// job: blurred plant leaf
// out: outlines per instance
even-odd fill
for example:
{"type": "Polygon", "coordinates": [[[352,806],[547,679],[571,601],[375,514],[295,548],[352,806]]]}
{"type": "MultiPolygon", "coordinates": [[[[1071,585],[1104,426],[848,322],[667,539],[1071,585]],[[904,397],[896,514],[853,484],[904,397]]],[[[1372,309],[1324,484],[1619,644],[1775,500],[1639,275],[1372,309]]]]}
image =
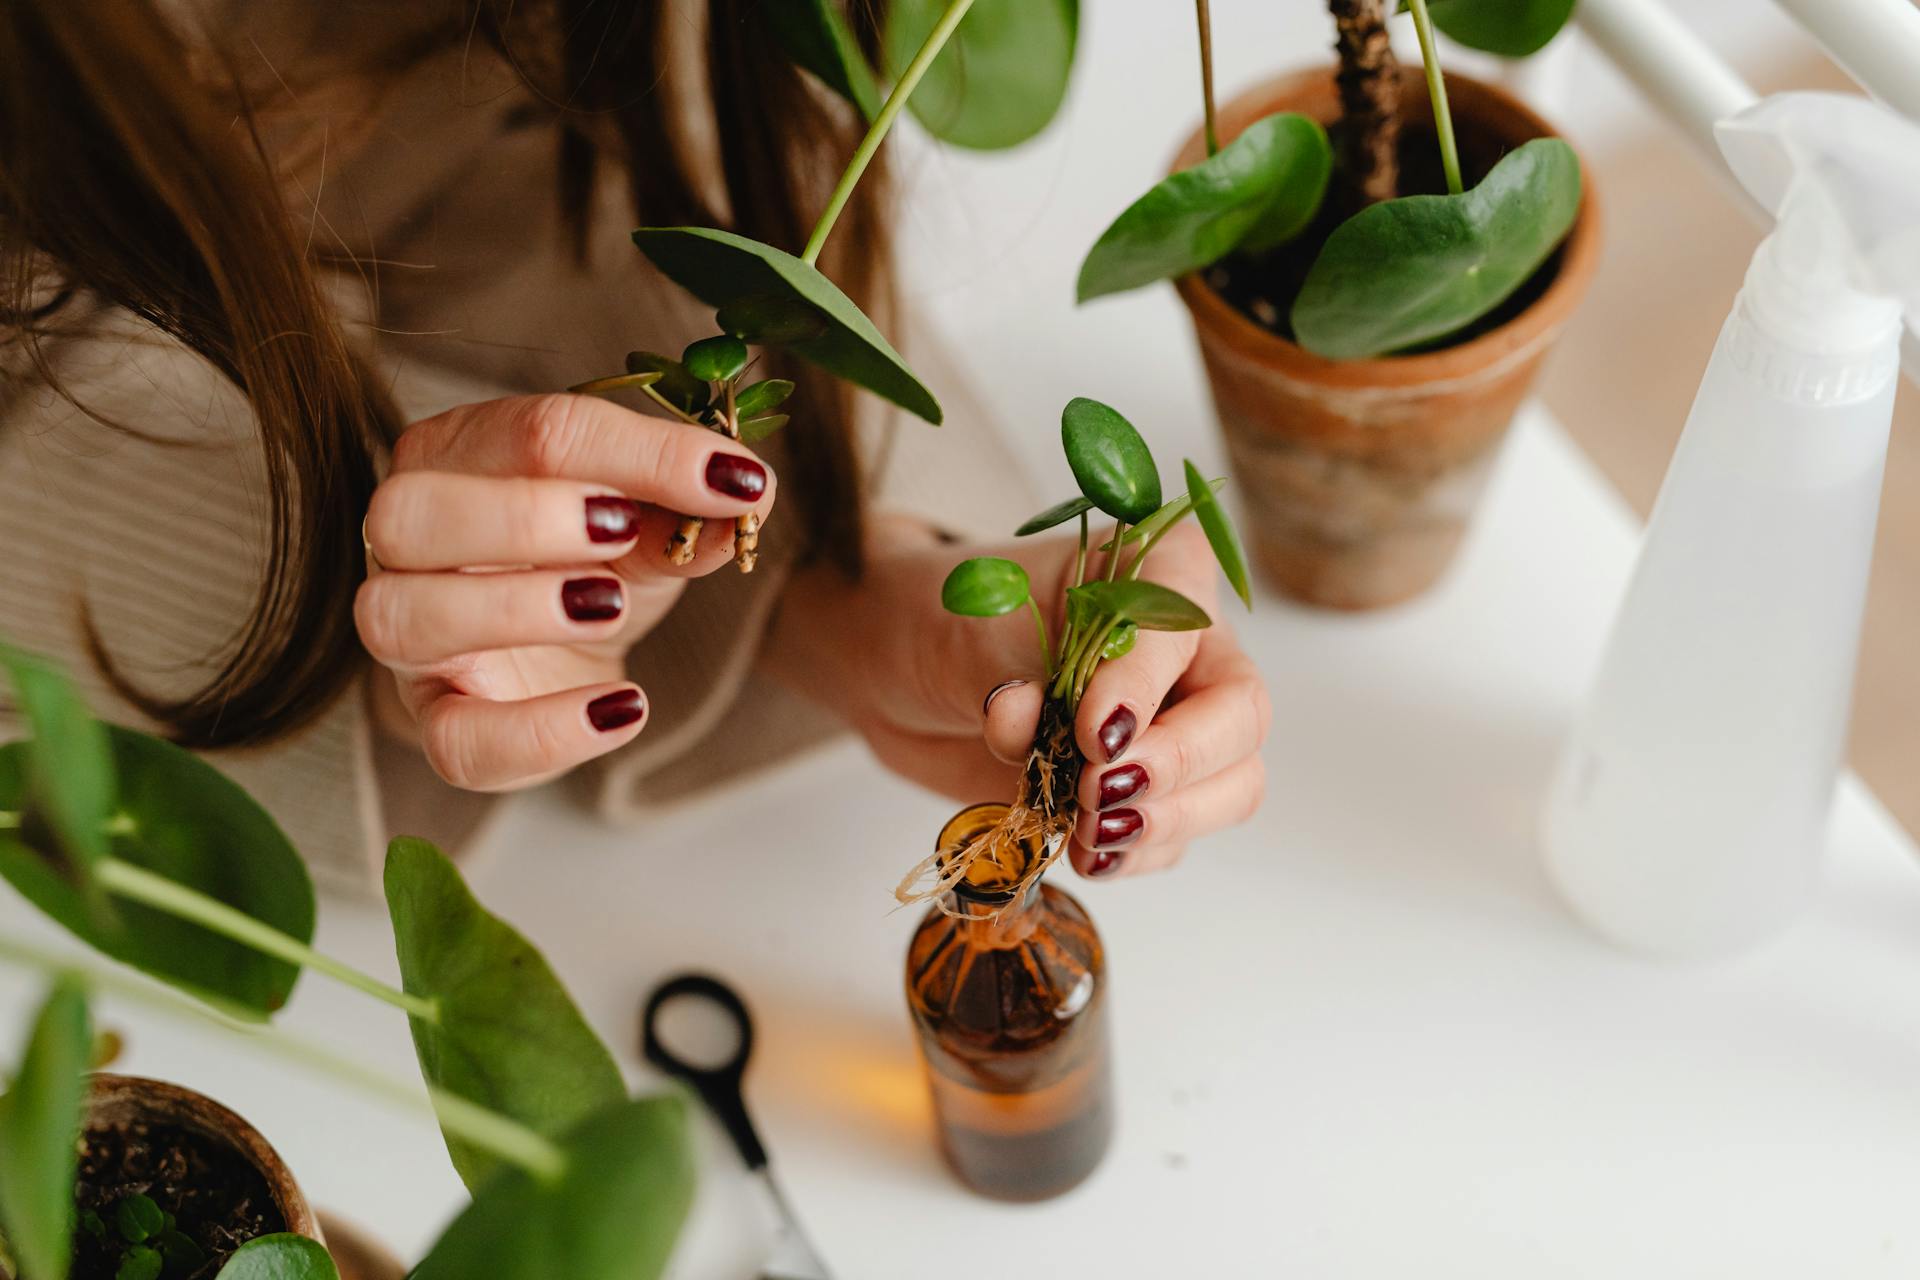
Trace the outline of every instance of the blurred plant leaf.
{"type": "Polygon", "coordinates": [[[803,302],[817,309],[828,322],[821,336],[786,344],[793,353],[896,404],[937,425],[942,413],[936,400],[859,308],[816,268],[777,249],[731,233],[707,228],[642,228],[632,233],[636,245],[665,275],[709,305],[723,309],[743,299],[775,297],[803,302]]]}
{"type": "MultiPolygon", "coordinates": [[[[1456,42],[1474,49],[1510,58],[1526,57],[1545,47],[1569,21],[1577,0],[1429,0],[1429,11],[1434,25],[1456,42]]],[[[1407,11],[1406,0],[1400,0],[1398,12],[1407,11]]]]}
{"type": "Polygon", "coordinates": [[[1244,552],[1230,518],[1217,497],[1214,485],[1208,482],[1191,461],[1187,460],[1184,465],[1191,506],[1223,572],[1245,606],[1251,611],[1250,583],[1244,552]]]}
{"type": "MultiPolygon", "coordinates": [[[[219,770],[179,747],[133,730],[105,725],[120,799],[108,829],[110,854],[223,902],[305,943],[312,939],[315,914],[314,892],[305,864],[269,813],[219,770]]],[[[34,905],[102,953],[193,994],[237,1017],[262,1020],[283,1006],[299,977],[299,968],[168,914],[129,900],[115,899],[110,919],[89,910],[85,895],[22,840],[24,833],[0,833],[0,874],[34,905]]],[[[0,745],[0,809],[19,807],[26,785],[29,743],[0,745]]]]}
{"type": "Polygon", "coordinates": [[[1062,413],[1062,438],[1065,455],[1083,495],[1105,514],[1128,523],[1136,523],[1150,516],[1161,503],[1160,479],[1149,448],[1132,424],[1113,408],[1085,397],[1076,397],[1067,404],[1062,413]]]}
{"type": "Polygon", "coordinates": [[[91,880],[90,867],[108,853],[107,823],[113,814],[116,788],[111,750],[104,727],[96,721],[65,676],[52,663],[0,644],[0,666],[4,666],[12,684],[22,720],[31,734],[24,792],[10,808],[41,817],[57,839],[57,845],[41,849],[88,897],[95,912],[105,906],[91,880]]]}
{"type": "Polygon", "coordinates": [[[1133,648],[1137,638],[1139,628],[1137,623],[1131,620],[1121,622],[1110,631],[1102,645],[1101,656],[1103,660],[1109,660],[1125,656],[1133,648]]]}
{"type": "Polygon", "coordinates": [[[1142,630],[1174,631],[1203,629],[1211,625],[1211,619],[1197,604],[1171,589],[1152,582],[1136,580],[1101,580],[1083,584],[1070,590],[1069,597],[1079,597],[1090,616],[1104,616],[1135,623],[1142,630]]]}
{"type": "Polygon", "coordinates": [[[795,384],[788,380],[775,378],[757,382],[741,389],[736,393],[735,402],[736,414],[743,419],[768,414],[781,405],[794,392],[795,384]]]}
{"type": "Polygon", "coordinates": [[[326,1248],[314,1240],[291,1233],[277,1233],[254,1238],[233,1252],[218,1272],[216,1280],[339,1280],[339,1273],[326,1248]]]}
{"type": "Polygon", "coordinates": [[[1260,253],[1300,234],[1318,211],[1331,173],[1332,153],[1324,128],[1298,113],[1278,113],[1254,122],[1213,156],[1165,178],[1123,211],[1096,241],[1081,265],[1076,292],[1080,302],[1185,275],[1212,264],[1237,248],[1260,253]]]}
{"type": "Polygon", "coordinates": [[[739,419],[740,437],[742,441],[751,444],[766,439],[789,423],[789,415],[774,413],[739,419]]]}
{"type": "Polygon", "coordinates": [[[710,401],[710,387],[705,381],[696,377],[679,361],[653,352],[637,351],[629,353],[626,359],[627,372],[634,374],[652,372],[662,375],[652,385],[652,390],[684,413],[697,416],[708,408],[710,401]]]}
{"type": "Polygon", "coordinates": [[[756,14],[768,22],[774,38],[788,57],[854,105],[869,122],[876,116],[883,101],[876,79],[836,0],[770,0],[760,6],[756,14]]]}
{"type": "Polygon", "coordinates": [[[719,308],[715,318],[721,328],[744,341],[760,346],[788,346],[825,335],[830,327],[827,316],[817,307],[793,296],[774,294],[744,298],[719,308]]]}
{"type": "Polygon", "coordinates": [[[1072,498],[1057,504],[1024,522],[1015,532],[1016,537],[1028,536],[1057,526],[1093,509],[1093,502],[1083,495],[1072,498]]]}
{"type": "Polygon", "coordinates": [[[33,1021],[22,1057],[7,1092],[0,1099],[0,1225],[22,1280],[66,1280],[71,1259],[78,1143],[86,1107],[91,1036],[85,988],[78,979],[69,975],[57,979],[33,1021]]]}
{"type": "MultiPolygon", "coordinates": [[[[976,0],[909,99],[908,107],[927,130],[942,141],[972,149],[995,150],[1014,146],[1038,134],[1053,119],[1065,97],[1077,44],[1079,0],[976,0]]],[[[947,0],[891,0],[884,37],[886,64],[895,77],[904,71],[947,9],[947,0]]]]}
{"type": "Polygon", "coordinates": [[[681,362],[689,374],[696,379],[708,382],[729,380],[744,370],[749,359],[749,353],[744,342],[730,334],[711,337],[695,341],[684,350],[681,362]]]}
{"type": "Polygon", "coordinates": [[[949,574],[942,587],[942,605],[951,613],[971,617],[994,617],[1009,613],[1025,604],[1030,595],[1030,580],[1024,568],[1011,560],[995,557],[980,557],[961,561],[949,574]]]}
{"type": "MultiPolygon", "coordinates": [[[[515,1119],[546,1136],[558,1137],[591,1113],[624,1098],[624,1086],[611,1054],[586,1022],[543,957],[525,938],[478,903],[452,864],[431,842],[405,836],[390,843],[384,878],[404,991],[437,1002],[438,1020],[409,1019],[419,1062],[427,1082],[515,1119]]],[[[454,1166],[470,1190],[477,1190],[499,1169],[498,1157],[445,1133],[454,1166]]]]}
{"type": "Polygon", "coordinates": [[[1452,335],[1494,309],[1532,276],[1564,239],[1578,212],[1581,189],[1580,165],[1571,147],[1557,138],[1531,140],[1503,157],[1478,185],[1459,195],[1420,195],[1385,201],[1366,208],[1335,229],[1310,270],[1292,308],[1292,323],[1299,342],[1311,352],[1333,359],[1368,358],[1420,346],[1452,335]]]}

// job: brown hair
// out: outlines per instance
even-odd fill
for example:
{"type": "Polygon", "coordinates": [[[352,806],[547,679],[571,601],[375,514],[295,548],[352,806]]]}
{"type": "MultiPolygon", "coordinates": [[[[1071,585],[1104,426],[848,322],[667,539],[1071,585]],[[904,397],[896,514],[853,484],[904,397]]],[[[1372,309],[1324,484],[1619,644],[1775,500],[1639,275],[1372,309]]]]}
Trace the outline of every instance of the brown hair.
{"type": "MultiPolygon", "coordinates": [[[[157,698],[131,685],[87,627],[97,663],[119,690],[191,747],[264,742],[306,724],[339,696],[363,664],[350,604],[364,573],[359,524],[375,482],[375,456],[402,426],[393,404],[344,339],[319,287],[318,255],[301,246],[238,78],[225,66],[210,86],[204,51],[192,49],[147,0],[0,0],[0,331],[25,343],[36,376],[58,387],[36,343],[66,302],[83,298],[125,309],[199,354],[249,397],[265,451],[269,532],[258,596],[204,688],[182,698],[157,698]]],[[[706,70],[726,209],[709,208],[698,178],[712,160],[693,154],[654,87],[665,82],[671,0],[468,0],[383,68],[390,76],[442,42],[487,34],[554,111],[561,159],[559,200],[582,253],[594,183],[605,168],[624,171],[638,221],[716,225],[796,251],[861,128],[855,113],[820,92],[772,46],[751,0],[710,0],[706,70]]],[[[862,520],[851,389],[817,372],[796,379],[790,489],[812,550],[857,573],[862,520]]],[[[853,298],[872,306],[884,272],[879,186],[870,176],[822,265],[853,298]]],[[[870,51],[877,40],[876,6],[856,0],[849,18],[870,51]]]]}

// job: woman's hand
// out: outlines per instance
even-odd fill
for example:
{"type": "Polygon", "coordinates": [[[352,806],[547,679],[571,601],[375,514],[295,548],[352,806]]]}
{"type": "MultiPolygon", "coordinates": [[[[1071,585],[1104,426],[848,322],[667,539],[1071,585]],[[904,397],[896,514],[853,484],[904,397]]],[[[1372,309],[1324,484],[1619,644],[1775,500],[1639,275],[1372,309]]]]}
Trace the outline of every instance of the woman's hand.
{"type": "MultiPolygon", "coordinates": [[[[768,662],[778,675],[847,716],[886,765],[902,775],[963,802],[1011,798],[1037,726],[1043,696],[1041,660],[1033,622],[1025,610],[992,620],[953,617],[940,606],[940,585],[952,565],[972,554],[1003,554],[1028,568],[1036,600],[1057,602],[1071,574],[1075,543],[1056,538],[982,550],[943,544],[916,522],[892,519],[875,530],[873,561],[860,585],[837,583],[829,572],[811,571],[789,589],[768,662]]],[[[1142,575],[1197,601],[1215,620],[1206,631],[1140,633],[1130,654],[1101,663],[1077,711],[1075,734],[1084,760],[1071,860],[1083,875],[1127,875],[1162,869],[1179,860],[1192,840],[1248,819],[1264,797],[1264,765],[1259,755],[1272,715],[1266,687],[1216,608],[1218,568],[1200,531],[1188,524],[1165,536],[1142,575]]]]}
{"type": "Polygon", "coordinates": [[[625,677],[624,654],[672,607],[687,579],[713,572],[733,558],[733,518],[754,510],[764,519],[774,501],[774,476],[746,447],[715,433],[640,415],[590,396],[548,395],[465,405],[410,426],[394,447],[392,474],[375,490],[364,528],[375,564],[355,603],[356,626],[367,650],[396,677],[400,703],[416,727],[428,761],[448,783],[476,790],[502,790],[540,781],[634,739],[645,724],[645,694],[625,677]],[[683,514],[709,518],[693,560],[685,565],[670,564],[665,549],[683,514]]]}

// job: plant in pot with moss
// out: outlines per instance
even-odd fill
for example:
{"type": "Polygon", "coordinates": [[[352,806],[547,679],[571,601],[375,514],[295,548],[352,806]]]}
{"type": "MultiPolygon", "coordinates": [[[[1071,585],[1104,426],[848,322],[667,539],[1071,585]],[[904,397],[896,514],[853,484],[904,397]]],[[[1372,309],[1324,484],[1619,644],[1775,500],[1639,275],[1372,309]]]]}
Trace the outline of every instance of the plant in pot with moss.
{"type": "Polygon", "coordinates": [[[1192,316],[1246,510],[1254,560],[1273,584],[1297,600],[1349,610],[1385,606],[1420,594],[1451,562],[1512,416],[1589,280],[1598,258],[1597,221],[1575,152],[1537,115],[1497,87],[1441,72],[1434,27],[1488,52],[1520,57],[1543,46],[1567,19],[1573,0],[1405,0],[1422,51],[1422,68],[1399,68],[1391,49],[1385,0],[1327,0],[1338,32],[1338,65],[1279,76],[1214,109],[1207,0],[1197,0],[1204,123],[1178,156],[1174,172],[1120,214],[1092,246],[1078,276],[1081,301],[1173,279],[1192,316]]]}
{"type": "Polygon", "coordinates": [[[455,1168],[474,1196],[411,1274],[445,1278],[639,1280],[663,1271],[691,1198],[693,1168],[682,1099],[676,1094],[629,1098],[616,1063],[535,948],[476,901],[449,860],[424,840],[394,840],[384,876],[402,982],[398,988],[313,948],[315,897],[303,863],[269,815],[238,786],[194,755],[146,734],[94,722],[67,682],[44,662],[0,647],[30,738],[0,748],[0,876],[46,916],[139,978],[0,937],[0,961],[45,972],[50,989],[0,1103],[0,1275],[15,1280],[335,1280],[341,1276],[291,1172],[246,1122],[193,1091],[154,1081],[94,1074],[88,991],[100,987],[401,1105],[418,1105],[420,1091],[268,1025],[309,969],[407,1017],[427,1093],[455,1168]]]}

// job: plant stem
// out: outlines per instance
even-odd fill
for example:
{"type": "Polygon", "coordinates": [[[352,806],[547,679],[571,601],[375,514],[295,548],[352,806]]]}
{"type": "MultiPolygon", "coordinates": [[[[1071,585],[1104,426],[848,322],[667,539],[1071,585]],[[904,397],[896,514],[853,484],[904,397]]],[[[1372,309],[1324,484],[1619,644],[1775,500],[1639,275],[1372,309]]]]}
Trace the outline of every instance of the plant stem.
{"type": "Polygon", "coordinates": [[[1051,642],[1043,616],[1036,602],[1029,592],[1026,602],[1036,625],[1043,664],[1050,665],[1052,660],[1051,642]]]}
{"type": "Polygon", "coordinates": [[[1204,136],[1208,158],[1218,153],[1219,146],[1217,133],[1209,0],[1196,0],[1196,12],[1200,55],[1204,112],[1204,136]]]}
{"type": "Polygon", "coordinates": [[[650,385],[640,388],[646,395],[679,420],[691,425],[704,427],[708,425],[700,419],[685,412],[666,399],[650,385]]]}
{"type": "Polygon", "coordinates": [[[1116,579],[1120,559],[1124,551],[1123,540],[1128,527],[1124,521],[1116,521],[1115,531],[1110,543],[1111,549],[1106,568],[1106,580],[1110,582],[1116,579]]]}
{"type": "Polygon", "coordinates": [[[1089,520],[1086,512],[1082,511],[1079,516],[1079,534],[1074,576],[1072,585],[1076,587],[1083,584],[1089,540],[1089,520]]]}
{"type": "Polygon", "coordinates": [[[1076,668],[1071,689],[1071,705],[1077,709],[1094,670],[1102,659],[1102,653],[1108,638],[1118,622],[1117,616],[1103,619],[1090,633],[1092,642],[1087,646],[1076,668]]]}
{"type": "Polygon", "coordinates": [[[1178,524],[1178,519],[1166,523],[1149,536],[1131,562],[1126,576],[1129,581],[1137,580],[1142,568],[1144,561],[1162,537],[1178,524]]]}
{"type": "Polygon", "coordinates": [[[1463,187],[1455,137],[1444,78],[1439,62],[1434,34],[1425,0],[1408,0],[1420,46],[1442,160],[1449,192],[1455,195],[1462,194],[1463,187]]]}
{"type": "MultiPolygon", "coordinates": [[[[148,1008],[180,1019],[208,1023],[279,1057],[335,1077],[369,1095],[417,1111],[422,1097],[415,1087],[313,1043],[272,1028],[242,1024],[149,983],[44,951],[14,940],[0,939],[0,959],[51,973],[74,972],[98,989],[114,992],[148,1008]]],[[[443,1128],[542,1179],[555,1180],[566,1171],[566,1154],[545,1137],[516,1121],[435,1086],[423,1086],[443,1128]]]]}
{"type": "Polygon", "coordinates": [[[801,255],[802,261],[811,266],[815,264],[833,227],[874,155],[917,85],[972,5],[973,0],[949,0],[946,10],[901,76],[873,121],[834,190],[801,255]]]}
{"type": "Polygon", "coordinates": [[[1095,620],[1086,631],[1077,635],[1062,664],[1060,672],[1051,689],[1051,696],[1057,698],[1072,695],[1072,705],[1077,707],[1078,691],[1075,687],[1077,673],[1085,658],[1090,645],[1097,645],[1096,637],[1103,637],[1104,630],[1111,625],[1112,619],[1101,618],[1095,620]]]}
{"type": "Polygon", "coordinates": [[[436,1024],[440,1017],[438,1003],[397,990],[230,906],[168,878],[110,856],[94,865],[94,874],[108,891],[196,924],[274,958],[317,971],[425,1021],[436,1024]]]}

